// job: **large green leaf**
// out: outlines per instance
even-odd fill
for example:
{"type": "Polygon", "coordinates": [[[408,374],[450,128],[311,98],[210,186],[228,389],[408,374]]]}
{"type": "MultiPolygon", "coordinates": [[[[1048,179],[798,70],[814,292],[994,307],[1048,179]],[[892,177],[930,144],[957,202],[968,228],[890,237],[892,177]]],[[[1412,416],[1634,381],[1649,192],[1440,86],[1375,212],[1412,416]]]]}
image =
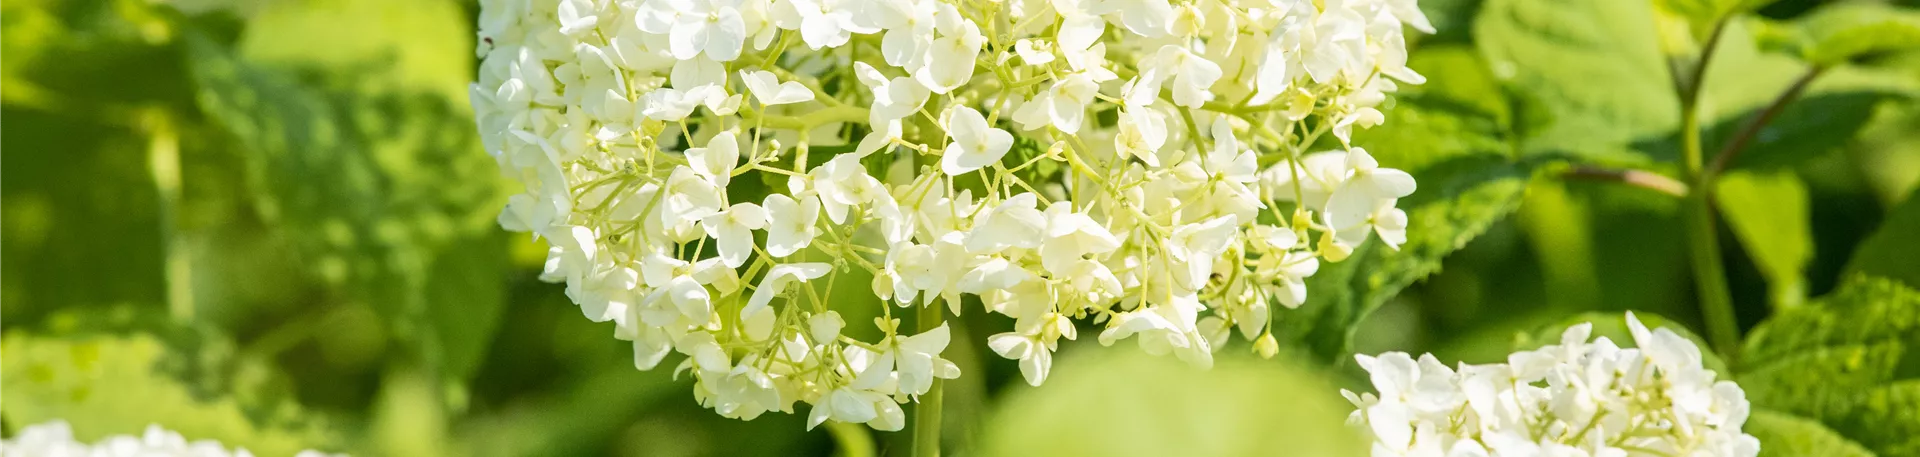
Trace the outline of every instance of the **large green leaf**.
{"type": "Polygon", "coordinates": [[[1768,45],[1795,55],[1814,65],[1825,66],[1839,65],[1863,56],[1883,52],[1920,49],[1920,10],[1877,3],[1848,2],[1825,5],[1794,22],[1769,26],[1763,38],[1768,45]]]}
{"type": "Polygon", "coordinates": [[[1365,456],[1366,444],[1341,419],[1352,408],[1341,400],[1334,385],[1317,373],[1300,371],[1301,364],[1264,361],[1240,350],[1216,354],[1216,364],[1209,370],[1196,369],[1169,356],[1153,357],[1133,347],[1102,348],[1084,344],[1066,350],[1054,377],[1041,387],[1017,386],[988,418],[978,453],[986,456],[1073,455],[1104,456],[1255,456],[1276,455],[1365,456]]]}
{"type": "Polygon", "coordinates": [[[1920,293],[1895,281],[1857,276],[1827,296],[1803,306],[1782,310],[1755,329],[1746,342],[1742,359],[1747,363],[1736,378],[1754,406],[1810,419],[1833,429],[1836,433],[1882,456],[1920,455],[1920,350],[1920,293]]]}
{"type": "Polygon", "coordinates": [[[1761,408],[1754,408],[1751,413],[1742,431],[1759,439],[1763,450],[1769,455],[1778,455],[1804,457],[1874,457],[1873,453],[1817,422],[1800,417],[1775,412],[1761,408]]]}
{"type": "Polygon", "coordinates": [[[1373,153],[1384,166],[1406,169],[1416,178],[1420,189],[1398,203],[1409,215],[1408,242],[1394,251],[1376,240],[1363,246],[1343,262],[1325,264],[1309,281],[1307,302],[1301,308],[1274,313],[1277,337],[1306,344],[1316,358],[1330,362],[1344,359],[1356,324],[1406,286],[1439,270],[1442,258],[1465,245],[1515,208],[1531,176],[1529,167],[1518,163],[1509,155],[1509,123],[1514,119],[1478,57],[1462,48],[1430,49],[1412,64],[1418,71],[1454,79],[1427,92],[1406,93],[1389,113],[1386,125],[1356,135],[1355,143],[1373,153]]]}
{"type": "Polygon", "coordinates": [[[1920,188],[1916,188],[1902,203],[1889,211],[1885,220],[1877,231],[1860,244],[1846,268],[1849,272],[1890,278],[1905,282],[1908,287],[1920,287],[1920,188]]]}
{"type": "MultiPolygon", "coordinates": [[[[1489,0],[1482,8],[1474,24],[1474,39],[1496,75],[1526,97],[1537,99],[1544,112],[1537,114],[1552,121],[1519,141],[1523,151],[1534,153],[1562,153],[1617,160],[1645,160],[1619,146],[1637,139],[1665,134],[1678,126],[1678,103],[1657,40],[1649,2],[1609,0],[1489,0]]],[[[1455,82],[1435,79],[1435,84],[1447,85],[1455,82]]]]}
{"type": "Polygon", "coordinates": [[[59,419],[69,422],[79,440],[91,441],[110,435],[138,435],[150,424],[158,424],[192,439],[215,439],[229,446],[244,447],[260,455],[289,455],[307,448],[329,449],[338,444],[338,437],[291,405],[263,410],[243,406],[242,401],[226,395],[207,395],[161,372],[164,366],[192,356],[175,353],[160,340],[148,335],[48,337],[17,332],[9,333],[0,344],[5,356],[0,372],[7,388],[0,395],[6,403],[0,414],[10,424],[21,426],[59,419]]]}
{"type": "Polygon", "coordinates": [[[1813,243],[1810,226],[1811,218],[1806,187],[1792,172],[1735,172],[1720,176],[1713,195],[1724,218],[1768,281],[1775,305],[1794,306],[1804,298],[1804,275],[1806,266],[1813,256],[1813,243]]]}

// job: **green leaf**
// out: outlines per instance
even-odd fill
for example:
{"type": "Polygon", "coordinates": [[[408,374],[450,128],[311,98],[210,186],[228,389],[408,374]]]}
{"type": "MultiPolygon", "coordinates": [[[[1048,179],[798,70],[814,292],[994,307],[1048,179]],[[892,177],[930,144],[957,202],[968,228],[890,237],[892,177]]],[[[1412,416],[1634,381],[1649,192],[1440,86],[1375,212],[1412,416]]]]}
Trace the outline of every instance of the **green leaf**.
{"type": "Polygon", "coordinates": [[[438,95],[464,112],[467,106],[466,86],[473,78],[474,46],[471,22],[455,2],[447,0],[423,0],[400,2],[385,0],[306,0],[271,3],[249,19],[245,36],[237,52],[243,59],[269,67],[307,73],[359,92],[400,92],[438,95]]]}
{"type": "Polygon", "coordinates": [[[442,345],[429,353],[437,353],[444,364],[444,369],[458,378],[475,372],[484,360],[486,348],[498,326],[513,271],[509,267],[508,232],[496,230],[450,243],[448,248],[438,250],[426,283],[425,299],[428,304],[426,321],[432,323],[438,338],[431,343],[442,345]]]}
{"type": "Polygon", "coordinates": [[[1888,212],[1886,218],[1877,231],[1859,245],[1846,269],[1850,273],[1885,277],[1905,282],[1908,287],[1920,287],[1920,188],[1916,188],[1903,202],[1888,212]]]}
{"type": "MultiPolygon", "coordinates": [[[[1561,336],[1567,328],[1584,323],[1592,323],[1592,338],[1606,337],[1621,347],[1637,347],[1622,312],[1587,312],[1529,332],[1516,335],[1512,349],[1516,351],[1537,349],[1547,345],[1559,344],[1561,336]]],[[[1648,312],[1636,311],[1633,315],[1649,329],[1668,328],[1703,349],[1709,348],[1707,342],[1695,333],[1668,318],[1648,312]]],[[[1703,364],[1707,369],[1724,374],[1730,372],[1718,355],[1709,350],[1702,350],[1703,364]]]]}
{"type": "Polygon", "coordinates": [[[1342,262],[1325,264],[1309,281],[1307,302],[1297,309],[1275,312],[1275,336],[1307,345],[1313,356],[1323,361],[1344,360],[1355,326],[1375,309],[1410,284],[1439,270],[1442,258],[1459,249],[1515,209],[1530,179],[1530,168],[1509,158],[1506,107],[1498,93],[1476,93],[1467,88],[1496,91],[1477,56],[1460,48],[1425,51],[1411,66],[1422,73],[1459,75],[1453,82],[1427,92],[1409,92],[1398,100],[1385,125],[1356,135],[1355,144],[1373,153],[1384,166],[1405,169],[1417,179],[1420,189],[1398,203],[1409,215],[1408,242],[1395,251],[1374,239],[1342,262]]]}
{"type": "Polygon", "coordinates": [[[1742,359],[1748,362],[1736,379],[1754,406],[1817,421],[1879,455],[1914,455],[1920,452],[1920,353],[1913,350],[1920,347],[1920,293],[1893,280],[1855,276],[1833,293],[1802,307],[1783,309],[1753,330],[1746,342],[1742,359]]]}
{"type": "Polygon", "coordinates": [[[1017,386],[990,415],[977,450],[985,456],[1069,455],[1134,456],[1245,456],[1268,455],[1364,456],[1368,447],[1353,430],[1341,424],[1352,407],[1341,401],[1336,387],[1318,373],[1301,371],[1302,364],[1261,360],[1241,351],[1221,352],[1210,370],[1199,370],[1168,356],[1151,356],[1133,347],[1104,348],[1083,344],[1065,349],[1052,378],[1042,387],[1017,386]]]}
{"type": "Polygon", "coordinates": [[[1903,50],[1920,49],[1920,10],[1877,3],[1855,3],[1849,2],[1824,5],[1808,15],[1789,24],[1778,24],[1770,27],[1764,41],[1772,47],[1791,53],[1812,64],[1820,66],[1835,66],[1871,54],[1903,50]]]}
{"type": "Polygon", "coordinates": [[[90,442],[111,435],[138,435],[150,424],[159,424],[192,439],[215,439],[229,446],[244,447],[260,455],[289,455],[308,448],[330,449],[339,439],[292,406],[268,410],[271,415],[255,420],[239,400],[224,396],[204,398],[193,389],[157,371],[176,355],[161,341],[146,335],[116,336],[46,337],[17,332],[10,332],[0,344],[6,356],[0,367],[0,376],[6,386],[0,417],[16,427],[62,418],[72,425],[77,439],[90,442]]]}
{"type": "Polygon", "coordinates": [[[497,283],[506,274],[505,243],[493,222],[503,189],[493,162],[479,147],[464,105],[456,105],[437,94],[398,87],[354,88],[346,75],[301,74],[237,57],[206,40],[192,39],[188,47],[202,108],[248,149],[248,178],[263,194],[256,204],[265,220],[289,235],[317,276],[330,284],[337,298],[372,305],[408,347],[441,376],[459,380],[472,374],[490,341],[504,290],[497,283]]]}
{"type": "Polygon", "coordinates": [[[1874,457],[1873,453],[1842,436],[1818,422],[1761,408],[1753,408],[1742,431],[1759,439],[1763,450],[1769,455],[1778,455],[1808,457],[1874,457]]]}
{"type": "MultiPolygon", "coordinates": [[[[1520,149],[1529,153],[1555,153],[1628,161],[1645,161],[1646,157],[1620,146],[1637,139],[1661,135],[1678,128],[1678,106],[1653,25],[1653,14],[1648,2],[1611,0],[1489,0],[1482,8],[1474,25],[1474,40],[1499,79],[1527,98],[1535,99],[1544,112],[1536,114],[1552,121],[1542,128],[1530,132],[1519,142],[1520,149]]],[[[1449,85],[1454,81],[1435,80],[1436,85],[1449,85]]]]}
{"type": "Polygon", "coordinates": [[[1686,23],[1690,47],[1702,44],[1709,40],[1715,25],[1727,17],[1743,13],[1772,0],[1654,0],[1656,13],[1662,15],[1664,20],[1672,20],[1686,23]]]}
{"type": "Polygon", "coordinates": [[[1807,264],[1814,255],[1807,187],[1792,172],[1732,172],[1719,177],[1713,197],[1728,224],[1768,281],[1775,305],[1790,306],[1799,304],[1804,298],[1804,275],[1807,264]]]}

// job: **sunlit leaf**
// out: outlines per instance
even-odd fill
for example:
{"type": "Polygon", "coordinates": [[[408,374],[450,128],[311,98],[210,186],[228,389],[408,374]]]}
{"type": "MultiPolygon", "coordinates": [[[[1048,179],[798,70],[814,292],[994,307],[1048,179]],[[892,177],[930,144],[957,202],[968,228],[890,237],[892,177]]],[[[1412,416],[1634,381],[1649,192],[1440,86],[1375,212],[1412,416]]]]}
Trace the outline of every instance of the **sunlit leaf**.
{"type": "Polygon", "coordinates": [[[1828,66],[1843,64],[1860,57],[1883,52],[1920,49],[1920,10],[1877,3],[1866,2],[1858,3],[1849,2],[1825,5],[1804,17],[1790,23],[1770,25],[1762,40],[1769,46],[1795,55],[1815,65],[1828,66]]]}
{"type": "Polygon", "coordinates": [[[1482,8],[1474,24],[1474,39],[1496,76],[1519,91],[1539,100],[1551,122],[1518,142],[1522,150],[1531,153],[1559,153],[1624,160],[1638,157],[1618,146],[1643,137],[1661,135],[1678,127],[1678,103],[1656,39],[1649,2],[1605,0],[1542,1],[1538,0],[1490,0],[1482,8]]]}
{"type": "Polygon", "coordinates": [[[1746,342],[1742,359],[1747,363],[1736,378],[1754,406],[1798,416],[1822,423],[1842,436],[1878,454],[1891,456],[1920,454],[1920,364],[1916,364],[1914,348],[1920,347],[1920,293],[1889,279],[1855,277],[1831,294],[1803,306],[1782,310],[1754,330],[1746,342]]]}
{"type": "Polygon", "coordinates": [[[1803,298],[1805,267],[1814,254],[1811,230],[1811,217],[1806,186],[1791,172],[1734,172],[1720,177],[1713,195],[1721,213],[1745,249],[1758,265],[1773,291],[1775,304],[1789,306],[1798,304],[1803,298]]]}
{"type": "Polygon", "coordinates": [[[1761,443],[1761,449],[1769,455],[1778,455],[1812,457],[1874,457],[1873,453],[1842,436],[1818,422],[1757,407],[1751,413],[1742,431],[1759,439],[1761,443]]]}

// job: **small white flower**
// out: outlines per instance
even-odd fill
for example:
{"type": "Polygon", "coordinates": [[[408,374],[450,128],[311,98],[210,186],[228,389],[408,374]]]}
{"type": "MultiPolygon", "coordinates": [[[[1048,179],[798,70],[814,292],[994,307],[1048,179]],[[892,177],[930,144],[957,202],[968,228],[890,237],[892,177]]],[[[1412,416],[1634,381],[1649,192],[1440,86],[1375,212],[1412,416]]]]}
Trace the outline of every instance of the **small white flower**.
{"type": "Polygon", "coordinates": [[[702,54],[716,61],[727,62],[738,58],[747,37],[746,24],[735,4],[720,0],[665,0],[667,4],[680,13],[669,31],[669,48],[674,58],[685,60],[702,54]]]}
{"type": "Polygon", "coordinates": [[[1024,334],[1013,332],[992,335],[988,340],[988,345],[997,354],[1005,358],[1018,360],[1023,378],[1032,386],[1040,386],[1050,373],[1052,356],[1050,350],[1043,342],[1038,334],[1024,334]]]}
{"type": "Polygon", "coordinates": [[[822,277],[832,270],[831,265],[823,263],[798,263],[777,265],[768,270],[741,313],[743,317],[751,315],[767,307],[773,298],[783,292],[792,281],[805,282],[822,277]]]}
{"type": "Polygon", "coordinates": [[[813,92],[800,83],[793,81],[779,82],[777,77],[773,73],[765,71],[742,71],[741,76],[749,90],[761,104],[766,106],[800,103],[814,100],[813,92]]]}
{"type": "Polygon", "coordinates": [[[1355,148],[1347,154],[1348,164],[1351,174],[1341,185],[1333,190],[1325,206],[1325,223],[1333,229],[1335,242],[1349,249],[1362,243],[1371,232],[1378,232],[1390,246],[1396,247],[1405,241],[1406,216],[1404,212],[1392,207],[1395,200],[1411,194],[1415,189],[1415,180],[1405,172],[1388,168],[1379,168],[1377,162],[1361,148],[1355,148]]]}
{"type": "Polygon", "coordinates": [[[960,175],[999,162],[1011,148],[1013,139],[1011,134],[1003,130],[991,127],[980,112],[970,107],[960,106],[951,110],[946,127],[952,140],[943,152],[942,169],[949,176],[960,175]]]}
{"type": "Polygon", "coordinates": [[[701,224],[708,236],[716,240],[720,257],[730,267],[738,267],[744,264],[753,247],[752,231],[766,228],[768,212],[759,205],[752,203],[740,203],[731,206],[725,210],[702,218],[701,224]]]}
{"type": "Polygon", "coordinates": [[[1200,108],[1206,101],[1211,101],[1214,95],[1210,88],[1222,75],[1219,65],[1201,56],[1194,54],[1185,47],[1173,45],[1161,46],[1155,57],[1155,65],[1160,74],[1170,78],[1175,104],[1192,108],[1200,108]]]}
{"type": "Polygon", "coordinates": [[[717,134],[709,140],[706,147],[688,149],[686,153],[688,164],[697,175],[708,180],[715,186],[723,188],[727,186],[740,158],[739,146],[735,134],[730,131],[724,131],[717,134]]]}
{"type": "Polygon", "coordinates": [[[766,250],[774,257],[785,257],[809,246],[817,234],[817,227],[820,211],[819,197],[809,196],[797,202],[792,198],[782,194],[771,194],[765,199],[764,204],[768,217],[766,250]]]}
{"type": "Polygon", "coordinates": [[[968,251],[979,254],[993,254],[1010,247],[1030,249],[1039,246],[1047,230],[1048,216],[1037,208],[1037,196],[1031,193],[1021,193],[1004,201],[994,208],[983,213],[972,229],[966,233],[964,245],[968,251]]]}
{"type": "Polygon", "coordinates": [[[946,94],[967,83],[971,78],[976,66],[975,62],[985,42],[985,38],[973,22],[960,17],[950,4],[942,3],[938,30],[941,36],[933,40],[927,52],[926,65],[915,72],[915,77],[933,93],[946,94]]]}
{"type": "Polygon", "coordinates": [[[894,349],[895,353],[896,373],[898,377],[900,393],[910,395],[920,395],[930,391],[933,378],[954,379],[960,375],[960,370],[953,362],[940,358],[939,355],[949,343],[950,335],[948,327],[944,323],[934,329],[918,335],[897,338],[894,349]]]}

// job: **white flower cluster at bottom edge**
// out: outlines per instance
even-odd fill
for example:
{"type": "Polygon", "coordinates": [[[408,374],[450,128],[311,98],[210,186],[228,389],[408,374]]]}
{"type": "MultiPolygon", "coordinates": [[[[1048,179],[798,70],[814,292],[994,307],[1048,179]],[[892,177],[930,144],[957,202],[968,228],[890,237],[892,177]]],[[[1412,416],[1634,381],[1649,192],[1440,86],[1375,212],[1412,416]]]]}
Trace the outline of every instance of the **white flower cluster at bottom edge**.
{"type": "MultiPolygon", "coordinates": [[[[56,420],[28,426],[12,439],[0,440],[0,457],[253,457],[252,453],[243,448],[228,449],[225,445],[213,440],[189,441],[180,434],[166,429],[157,424],[150,425],[141,436],[123,435],[110,436],[92,444],[79,442],[74,437],[70,425],[63,420],[56,420]]],[[[345,457],[345,454],[329,454],[312,450],[299,452],[295,457],[345,457]]]]}
{"type": "Polygon", "coordinates": [[[1751,409],[1743,390],[1732,381],[1715,381],[1716,373],[1703,367],[1703,355],[1692,341],[1666,328],[1649,330],[1630,312],[1625,318],[1637,348],[1621,348],[1605,336],[1591,339],[1592,323],[1578,324],[1564,331],[1560,343],[1509,355],[1507,364],[1461,365],[1453,370],[1429,354],[1414,358],[1403,352],[1356,356],[1359,366],[1369,372],[1376,393],[1341,392],[1358,408],[1348,421],[1364,427],[1372,439],[1372,456],[1497,457],[1524,456],[1586,457],[1670,456],[1751,457],[1759,454],[1759,440],[1740,431],[1751,409]]]}

